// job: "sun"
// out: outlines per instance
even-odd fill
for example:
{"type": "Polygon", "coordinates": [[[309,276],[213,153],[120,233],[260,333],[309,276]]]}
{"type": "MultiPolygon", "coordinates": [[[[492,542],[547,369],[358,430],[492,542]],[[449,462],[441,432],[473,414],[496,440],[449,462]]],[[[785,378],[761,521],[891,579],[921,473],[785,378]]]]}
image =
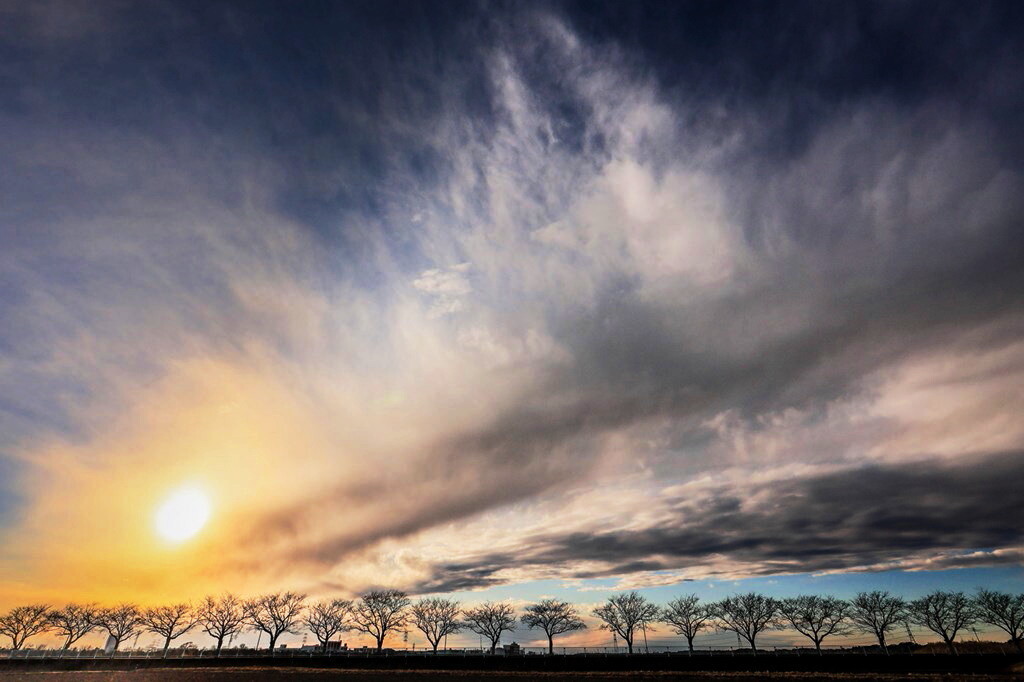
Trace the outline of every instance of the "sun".
{"type": "Polygon", "coordinates": [[[181,542],[194,536],[204,527],[210,515],[211,507],[208,495],[198,487],[188,486],[179,489],[170,494],[158,508],[155,517],[155,526],[159,535],[169,542],[181,542]]]}

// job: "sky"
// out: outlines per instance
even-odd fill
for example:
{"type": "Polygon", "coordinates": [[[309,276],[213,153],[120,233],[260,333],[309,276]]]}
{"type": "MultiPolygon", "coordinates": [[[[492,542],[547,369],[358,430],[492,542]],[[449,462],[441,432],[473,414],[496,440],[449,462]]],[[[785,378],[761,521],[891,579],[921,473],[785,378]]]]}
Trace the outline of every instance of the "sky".
{"type": "MultiPolygon", "coordinates": [[[[78,2],[0,3],[0,604],[191,600],[208,593],[293,589],[318,597],[351,596],[374,587],[521,603],[552,594],[586,605],[631,588],[660,601],[691,591],[709,599],[750,588],[776,595],[890,589],[912,597],[935,588],[1024,590],[1024,182],[1024,7],[1020,3],[616,2],[78,2]],[[161,503],[185,488],[208,498],[210,518],[194,536],[172,543],[154,530],[161,503]]],[[[590,630],[572,642],[608,639],[590,630]]]]}

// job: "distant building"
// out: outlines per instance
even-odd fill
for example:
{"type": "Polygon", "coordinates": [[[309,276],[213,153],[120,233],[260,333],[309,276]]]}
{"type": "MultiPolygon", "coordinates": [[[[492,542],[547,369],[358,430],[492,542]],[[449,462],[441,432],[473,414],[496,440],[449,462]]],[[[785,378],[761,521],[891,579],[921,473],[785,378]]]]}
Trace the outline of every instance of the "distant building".
{"type": "Polygon", "coordinates": [[[521,655],[521,647],[515,642],[508,645],[502,645],[505,655],[521,655]]]}
{"type": "MultiPolygon", "coordinates": [[[[326,651],[342,651],[348,649],[347,645],[345,645],[340,641],[327,641],[326,651]]],[[[305,652],[314,652],[321,651],[322,647],[318,644],[304,644],[297,648],[298,651],[305,652]]],[[[281,649],[288,649],[287,644],[280,644],[278,648],[281,649]]]]}
{"type": "Polygon", "coordinates": [[[117,642],[116,638],[111,635],[109,635],[104,648],[104,653],[108,654],[112,654],[115,649],[117,642]]]}

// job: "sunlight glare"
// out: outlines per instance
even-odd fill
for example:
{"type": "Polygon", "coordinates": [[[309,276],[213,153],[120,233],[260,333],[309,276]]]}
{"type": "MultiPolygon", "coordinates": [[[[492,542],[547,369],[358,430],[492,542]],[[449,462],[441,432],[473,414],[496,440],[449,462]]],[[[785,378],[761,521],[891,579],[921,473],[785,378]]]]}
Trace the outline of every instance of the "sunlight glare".
{"type": "Polygon", "coordinates": [[[185,487],[174,492],[159,506],[155,518],[155,523],[158,533],[166,540],[173,542],[180,542],[193,536],[201,530],[209,518],[211,507],[208,496],[201,490],[195,487],[185,487]]]}

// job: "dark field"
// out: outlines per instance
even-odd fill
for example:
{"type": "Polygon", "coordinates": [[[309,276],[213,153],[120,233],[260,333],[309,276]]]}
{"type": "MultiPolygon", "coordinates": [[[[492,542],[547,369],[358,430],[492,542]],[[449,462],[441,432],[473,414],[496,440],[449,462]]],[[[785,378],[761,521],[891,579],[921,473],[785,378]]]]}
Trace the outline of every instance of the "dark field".
{"type": "Polygon", "coordinates": [[[825,680],[890,680],[903,679],[951,682],[955,680],[1024,680],[1024,657],[992,655],[834,656],[726,657],[691,659],[683,656],[585,657],[522,657],[486,659],[376,658],[342,660],[276,659],[254,659],[230,662],[212,660],[202,663],[195,661],[68,660],[0,661],[0,680],[49,680],[95,682],[114,680],[129,682],[161,682],[165,680],[213,680],[221,682],[249,680],[279,680],[283,682],[301,682],[316,680],[351,680],[358,682],[393,680],[400,682],[473,682],[485,680],[571,682],[575,681],[624,680],[659,682],[678,680],[742,682],[767,679],[812,681],[825,680]]]}
{"type": "Polygon", "coordinates": [[[672,681],[741,682],[770,679],[806,682],[845,680],[918,680],[924,682],[953,682],[961,680],[975,682],[998,680],[1024,679],[1024,672],[1008,670],[1002,674],[994,673],[907,673],[903,674],[879,673],[736,672],[524,672],[502,671],[380,671],[324,669],[286,670],[270,668],[235,669],[215,668],[168,669],[124,671],[28,672],[0,673],[0,679],[43,682],[51,679],[63,682],[161,682],[203,680],[219,682],[240,682],[244,680],[277,680],[281,682],[299,682],[329,680],[352,680],[356,682],[382,682],[386,681],[409,682],[478,682],[489,681],[524,682],[535,679],[549,682],[602,681],[668,682],[672,681]]]}

